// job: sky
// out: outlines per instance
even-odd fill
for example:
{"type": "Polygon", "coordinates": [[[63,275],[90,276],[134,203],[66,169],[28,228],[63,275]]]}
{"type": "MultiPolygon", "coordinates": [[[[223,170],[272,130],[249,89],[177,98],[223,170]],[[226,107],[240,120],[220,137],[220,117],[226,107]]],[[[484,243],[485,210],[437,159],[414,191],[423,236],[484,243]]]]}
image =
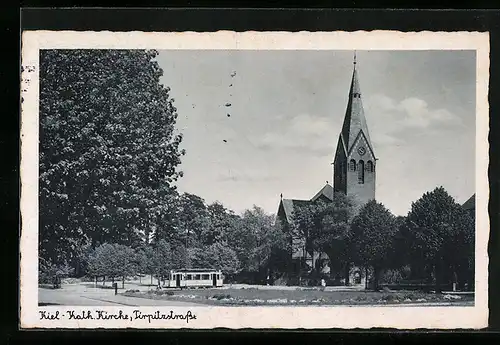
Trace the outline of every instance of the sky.
{"type": "MultiPolygon", "coordinates": [[[[160,52],[157,60],[164,72],[162,83],[170,88],[178,114],[177,127],[184,137],[182,146],[186,151],[180,168],[185,174],[177,183],[179,191],[197,194],[209,203],[218,201],[238,213],[257,204],[269,213],[276,213],[280,197],[292,199],[310,199],[328,182],[332,184],[332,163],[346,108],[353,67],[353,51],[305,51],[169,50],[160,52]]],[[[442,185],[458,203],[463,203],[474,193],[475,177],[475,131],[476,57],[474,51],[357,51],[357,68],[365,114],[377,161],[376,199],[397,215],[407,215],[413,201],[435,188],[442,185]]]]}

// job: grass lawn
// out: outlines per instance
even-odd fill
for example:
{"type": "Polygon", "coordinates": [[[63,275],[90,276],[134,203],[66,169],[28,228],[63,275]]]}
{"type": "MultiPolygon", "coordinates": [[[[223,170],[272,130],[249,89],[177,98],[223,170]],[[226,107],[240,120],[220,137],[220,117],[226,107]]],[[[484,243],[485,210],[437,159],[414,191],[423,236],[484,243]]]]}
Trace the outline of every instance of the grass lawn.
{"type": "Polygon", "coordinates": [[[244,306],[281,305],[353,305],[428,303],[450,303],[463,305],[464,302],[473,303],[474,297],[469,295],[455,295],[437,294],[409,291],[387,292],[359,291],[322,291],[318,289],[272,290],[263,290],[254,288],[238,289],[212,289],[167,290],[140,292],[136,290],[128,290],[122,295],[154,299],[164,299],[189,301],[211,305],[240,305],[244,306]]]}

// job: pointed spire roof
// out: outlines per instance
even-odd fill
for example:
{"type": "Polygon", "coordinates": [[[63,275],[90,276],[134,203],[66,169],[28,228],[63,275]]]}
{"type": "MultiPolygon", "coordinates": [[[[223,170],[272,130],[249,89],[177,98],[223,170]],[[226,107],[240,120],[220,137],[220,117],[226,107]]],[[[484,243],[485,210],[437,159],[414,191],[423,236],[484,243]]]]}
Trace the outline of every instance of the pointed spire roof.
{"type": "Polygon", "coordinates": [[[353,64],[354,66],[346,113],[342,129],[342,136],[349,152],[360,131],[362,131],[371,147],[371,142],[365,117],[361,97],[361,93],[356,66],[356,56],[355,54],[353,64]]]}

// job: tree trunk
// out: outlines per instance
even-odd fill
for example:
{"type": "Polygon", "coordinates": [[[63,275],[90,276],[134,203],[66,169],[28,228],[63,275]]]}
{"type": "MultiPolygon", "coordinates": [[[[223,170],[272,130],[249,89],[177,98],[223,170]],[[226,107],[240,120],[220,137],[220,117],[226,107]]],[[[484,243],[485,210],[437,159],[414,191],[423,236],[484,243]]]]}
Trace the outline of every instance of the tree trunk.
{"type": "Polygon", "coordinates": [[[153,274],[150,275],[151,280],[150,285],[153,285],[153,274]]]}
{"type": "Polygon", "coordinates": [[[373,287],[374,291],[379,291],[379,285],[380,269],[378,267],[374,267],[373,287]]]}
{"type": "Polygon", "coordinates": [[[96,275],[95,278],[95,288],[97,288],[98,277],[96,275]]]}
{"type": "Polygon", "coordinates": [[[440,260],[437,260],[435,263],[434,267],[435,267],[434,271],[435,273],[435,292],[438,293],[436,294],[441,293],[441,264],[440,260]]]}
{"type": "Polygon", "coordinates": [[[345,278],[344,276],[345,280],[345,286],[349,286],[350,284],[349,278],[350,268],[350,263],[346,263],[345,266],[345,272],[344,270],[345,278]]]}
{"type": "Polygon", "coordinates": [[[368,287],[369,284],[368,275],[368,269],[369,268],[365,267],[365,289],[368,289],[369,285],[368,287]]]}
{"type": "Polygon", "coordinates": [[[125,276],[122,276],[122,288],[124,289],[125,276]]]}
{"type": "Polygon", "coordinates": [[[454,265],[452,274],[453,280],[452,278],[453,289],[451,290],[456,291],[460,288],[459,287],[458,270],[456,265],[454,265]]]}
{"type": "Polygon", "coordinates": [[[139,276],[140,283],[142,286],[142,276],[140,273],[139,276]]]}
{"type": "Polygon", "coordinates": [[[106,276],[103,276],[103,288],[105,285],[106,276]]]}

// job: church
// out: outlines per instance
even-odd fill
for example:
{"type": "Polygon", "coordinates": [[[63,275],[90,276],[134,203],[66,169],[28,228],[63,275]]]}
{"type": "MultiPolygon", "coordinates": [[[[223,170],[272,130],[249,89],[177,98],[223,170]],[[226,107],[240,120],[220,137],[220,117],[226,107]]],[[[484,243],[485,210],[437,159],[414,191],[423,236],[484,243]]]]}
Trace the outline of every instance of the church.
{"type": "MultiPolygon", "coordinates": [[[[341,192],[355,200],[360,206],[375,198],[376,174],[376,166],[377,158],[371,141],[362,103],[362,95],[356,65],[356,57],[354,57],[354,64],[346,111],[341,131],[339,135],[333,163],[331,163],[333,167],[333,186],[328,183],[324,186],[309,200],[289,199],[281,198],[276,218],[283,224],[285,232],[292,221],[292,215],[295,207],[309,203],[313,203],[319,200],[332,201],[334,193],[341,192]]],[[[317,260],[328,262],[328,256],[324,253],[310,253],[305,251],[305,239],[292,239],[292,260],[297,269],[301,262],[305,262],[309,268],[316,267],[317,260]]],[[[356,276],[360,276],[360,272],[354,272],[353,280],[362,283],[356,276]]],[[[329,273],[329,267],[323,267],[323,273],[329,273]]]]}

